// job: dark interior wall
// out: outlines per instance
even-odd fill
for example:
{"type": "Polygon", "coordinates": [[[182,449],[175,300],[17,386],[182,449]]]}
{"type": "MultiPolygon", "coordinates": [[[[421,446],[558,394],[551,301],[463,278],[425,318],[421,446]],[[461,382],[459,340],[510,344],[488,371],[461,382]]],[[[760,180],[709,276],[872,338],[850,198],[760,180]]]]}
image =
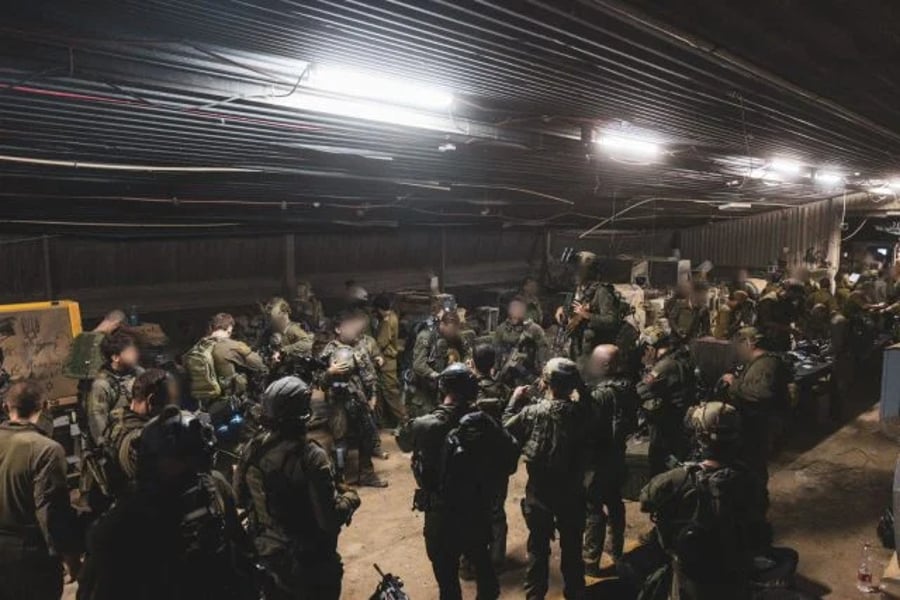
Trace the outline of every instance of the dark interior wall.
{"type": "MultiPolygon", "coordinates": [[[[274,294],[284,293],[288,246],[285,235],[120,240],[53,236],[48,239],[50,278],[54,297],[79,300],[86,316],[97,316],[113,306],[137,305],[144,312],[252,304],[274,294]]],[[[441,273],[443,246],[445,283],[450,287],[499,287],[519,281],[525,275],[539,273],[547,240],[542,230],[480,229],[445,228],[299,233],[294,237],[294,264],[296,278],[311,280],[321,297],[337,297],[345,281],[352,278],[373,292],[427,287],[429,275],[441,273]]],[[[6,237],[0,237],[0,303],[47,299],[44,242],[40,237],[6,237]]],[[[602,255],[633,254],[669,254],[672,234],[627,234],[580,240],[575,232],[555,231],[550,234],[550,256],[556,256],[565,245],[594,250],[602,255]]]]}

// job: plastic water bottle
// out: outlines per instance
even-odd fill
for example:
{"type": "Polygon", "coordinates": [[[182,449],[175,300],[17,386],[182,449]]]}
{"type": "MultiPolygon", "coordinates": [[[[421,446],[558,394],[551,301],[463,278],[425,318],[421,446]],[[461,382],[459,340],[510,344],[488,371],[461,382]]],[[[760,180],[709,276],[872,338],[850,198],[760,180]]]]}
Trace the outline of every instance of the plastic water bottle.
{"type": "Polygon", "coordinates": [[[873,584],[872,561],[870,544],[865,543],[863,547],[861,560],[857,572],[857,589],[862,592],[869,593],[873,591],[873,584]]]}

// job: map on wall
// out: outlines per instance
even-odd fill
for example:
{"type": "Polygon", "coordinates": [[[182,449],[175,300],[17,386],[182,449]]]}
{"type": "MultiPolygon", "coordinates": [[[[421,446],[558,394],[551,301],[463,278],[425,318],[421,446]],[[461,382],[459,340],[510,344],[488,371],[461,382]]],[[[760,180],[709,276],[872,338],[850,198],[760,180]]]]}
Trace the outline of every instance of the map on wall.
{"type": "Polygon", "coordinates": [[[69,353],[73,338],[81,327],[77,305],[69,302],[45,303],[0,306],[0,344],[4,357],[3,367],[9,372],[13,381],[28,379],[36,380],[46,392],[46,398],[52,404],[73,401],[77,392],[77,381],[63,376],[62,369],[69,353]]]}

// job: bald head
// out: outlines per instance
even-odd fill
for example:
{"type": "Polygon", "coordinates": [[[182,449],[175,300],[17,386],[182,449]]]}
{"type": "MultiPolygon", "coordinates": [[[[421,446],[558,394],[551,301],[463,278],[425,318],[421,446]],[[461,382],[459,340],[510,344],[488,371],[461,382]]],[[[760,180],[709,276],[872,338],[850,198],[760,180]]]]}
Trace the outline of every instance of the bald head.
{"type": "Polygon", "coordinates": [[[619,353],[619,348],[614,345],[606,344],[597,346],[592,352],[589,365],[590,374],[594,377],[603,377],[618,373],[619,353]]]}

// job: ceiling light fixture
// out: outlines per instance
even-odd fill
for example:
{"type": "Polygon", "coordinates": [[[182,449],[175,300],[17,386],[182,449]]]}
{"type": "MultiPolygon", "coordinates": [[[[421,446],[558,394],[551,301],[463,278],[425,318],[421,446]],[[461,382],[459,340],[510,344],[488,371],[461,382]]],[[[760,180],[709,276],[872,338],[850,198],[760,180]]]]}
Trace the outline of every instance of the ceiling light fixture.
{"type": "Polygon", "coordinates": [[[780,158],[776,158],[771,161],[769,165],[770,168],[775,171],[786,175],[799,176],[801,173],[802,164],[793,160],[780,158]]]}
{"type": "Polygon", "coordinates": [[[332,66],[314,66],[304,87],[330,93],[361,98],[383,103],[404,106],[409,106],[427,110],[447,110],[453,102],[453,95],[445,90],[435,87],[379,74],[332,66]]]}
{"type": "Polygon", "coordinates": [[[615,134],[603,134],[598,138],[597,143],[613,153],[652,158],[658,156],[661,151],[661,146],[652,140],[615,134]]]}
{"type": "Polygon", "coordinates": [[[818,171],[815,175],[815,181],[820,184],[825,185],[834,185],[842,183],[845,180],[843,175],[835,172],[823,171],[818,171]]]}

